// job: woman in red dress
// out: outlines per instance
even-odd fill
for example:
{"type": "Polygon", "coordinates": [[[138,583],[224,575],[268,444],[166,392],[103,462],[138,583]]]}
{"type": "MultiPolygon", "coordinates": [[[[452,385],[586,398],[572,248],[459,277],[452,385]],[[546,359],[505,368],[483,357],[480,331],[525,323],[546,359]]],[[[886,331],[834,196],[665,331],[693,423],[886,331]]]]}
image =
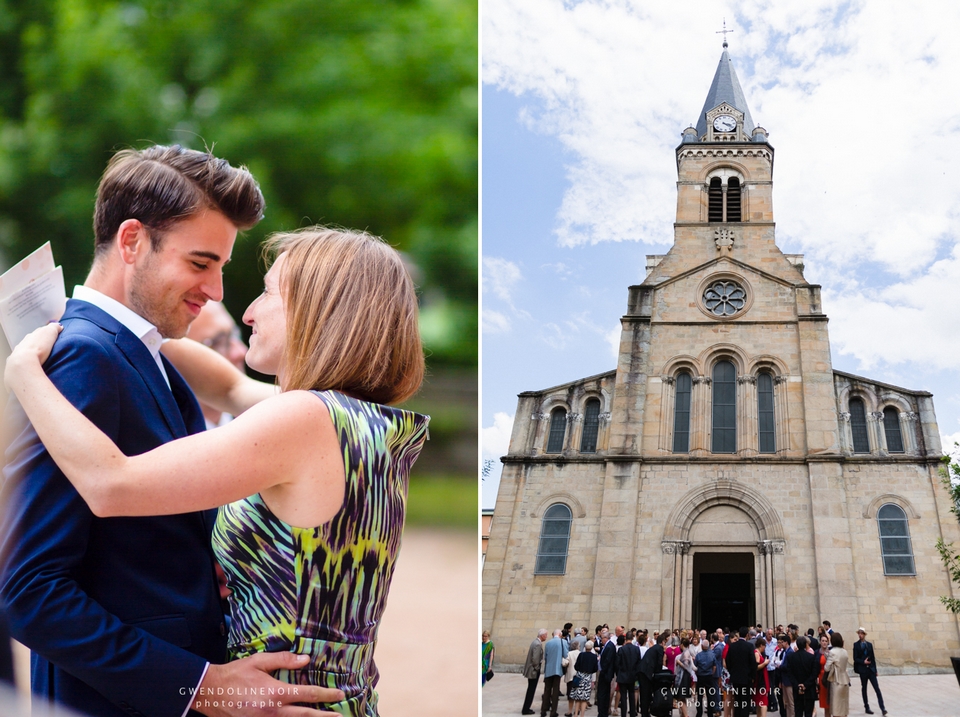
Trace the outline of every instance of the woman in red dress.
{"type": "Polygon", "coordinates": [[[755,655],[758,664],[757,669],[754,694],[754,703],[756,707],[756,717],[765,717],[769,701],[769,673],[766,668],[769,662],[769,658],[765,655],[766,641],[763,637],[758,637],[755,644],[756,648],[755,655]]]}
{"type": "Polygon", "coordinates": [[[824,711],[824,717],[831,717],[829,701],[829,684],[823,678],[825,665],[830,648],[830,637],[826,634],[820,635],[820,649],[818,655],[820,670],[818,679],[819,693],[819,705],[824,711]]]}

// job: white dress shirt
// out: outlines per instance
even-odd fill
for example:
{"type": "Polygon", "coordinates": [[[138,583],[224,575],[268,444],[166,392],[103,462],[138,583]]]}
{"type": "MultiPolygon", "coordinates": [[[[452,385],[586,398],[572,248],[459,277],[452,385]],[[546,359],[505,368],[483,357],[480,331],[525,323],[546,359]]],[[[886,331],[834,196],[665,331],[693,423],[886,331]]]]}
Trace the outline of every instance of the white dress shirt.
{"type": "Polygon", "coordinates": [[[72,298],[89,303],[101,309],[122,324],[143,342],[159,368],[164,380],[169,388],[170,382],[160,357],[160,348],[164,340],[155,326],[126,306],[112,298],[94,289],[80,285],[74,287],[72,298]]]}

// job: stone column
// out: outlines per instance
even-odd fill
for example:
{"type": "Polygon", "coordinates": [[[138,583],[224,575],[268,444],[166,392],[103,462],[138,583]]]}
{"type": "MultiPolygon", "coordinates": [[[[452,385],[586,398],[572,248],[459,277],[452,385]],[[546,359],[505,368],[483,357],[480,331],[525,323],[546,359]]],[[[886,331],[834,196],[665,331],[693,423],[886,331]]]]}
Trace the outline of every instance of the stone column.
{"type": "Polygon", "coordinates": [[[566,415],[567,427],[562,454],[565,455],[579,450],[579,432],[578,427],[582,426],[582,414],[570,412],[566,415]]]}
{"type": "Polygon", "coordinates": [[[541,412],[539,409],[531,415],[531,421],[536,422],[536,426],[531,432],[532,439],[530,444],[527,449],[528,455],[532,456],[541,455],[544,451],[545,431],[549,430],[549,422],[550,416],[541,412]]]}
{"type": "Polygon", "coordinates": [[[711,449],[710,442],[712,416],[711,377],[699,376],[692,379],[691,424],[691,455],[703,455],[709,453],[711,449]]]}
{"type": "Polygon", "coordinates": [[[671,376],[661,377],[661,414],[659,443],[658,443],[660,450],[668,453],[672,452],[673,448],[674,412],[675,408],[675,379],[671,376]]]}
{"type": "Polygon", "coordinates": [[[917,432],[919,416],[916,412],[900,412],[899,416],[904,452],[908,454],[915,454],[917,451],[917,432]]]}
{"type": "Polygon", "coordinates": [[[757,455],[759,446],[758,439],[758,402],[756,386],[757,380],[756,376],[746,375],[737,378],[737,398],[738,430],[737,441],[738,455],[757,455]]]}
{"type": "Polygon", "coordinates": [[[788,410],[787,387],[788,376],[777,376],[773,378],[774,390],[774,418],[776,430],[776,450],[778,454],[791,450],[790,439],[790,427],[788,410]]]}
{"type": "Polygon", "coordinates": [[[756,618],[753,622],[760,622],[767,626],[767,610],[766,587],[767,580],[766,571],[766,567],[764,561],[764,555],[766,548],[764,541],[760,541],[757,545],[757,551],[754,555],[754,564],[755,580],[754,589],[756,609],[756,618]]]}
{"type": "Polygon", "coordinates": [[[867,423],[868,431],[872,436],[872,446],[871,455],[887,455],[888,452],[883,424],[883,412],[867,412],[867,423]]]}
{"type": "Polygon", "coordinates": [[[787,624],[789,621],[784,613],[786,605],[785,541],[781,540],[773,540],[769,542],[772,551],[768,554],[771,560],[772,572],[772,582],[773,608],[771,624],[775,625],[780,623],[787,624]]]}
{"type": "Polygon", "coordinates": [[[852,430],[850,420],[852,415],[848,412],[840,411],[838,415],[840,427],[840,433],[841,451],[845,454],[849,455],[853,453],[852,434],[852,430]]]}
{"type": "Polygon", "coordinates": [[[599,453],[601,450],[606,451],[608,445],[609,427],[611,416],[611,412],[604,412],[599,414],[598,419],[599,423],[598,427],[597,450],[599,453]]]}
{"type": "Polygon", "coordinates": [[[677,566],[676,543],[672,541],[661,541],[662,561],[661,586],[661,601],[660,620],[661,624],[672,624],[674,615],[678,612],[676,602],[679,598],[679,592],[677,584],[679,577],[677,566]]]}
{"type": "Polygon", "coordinates": [[[692,625],[692,557],[689,553],[691,543],[682,541],[678,541],[676,550],[680,553],[682,569],[681,595],[679,619],[680,624],[671,626],[676,627],[692,625]]]}

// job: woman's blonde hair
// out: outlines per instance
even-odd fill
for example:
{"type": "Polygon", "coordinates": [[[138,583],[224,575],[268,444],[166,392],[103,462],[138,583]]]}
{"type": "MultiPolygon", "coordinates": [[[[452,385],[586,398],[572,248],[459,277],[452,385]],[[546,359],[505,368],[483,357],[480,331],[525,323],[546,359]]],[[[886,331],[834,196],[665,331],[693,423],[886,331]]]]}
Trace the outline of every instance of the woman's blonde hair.
{"type": "Polygon", "coordinates": [[[384,404],[401,402],[417,392],[424,376],[424,360],[418,325],[418,306],[414,285],[400,254],[381,239],[368,233],[314,226],[291,232],[274,234],[266,240],[263,250],[268,261],[284,253],[285,259],[279,280],[286,314],[286,341],[280,372],[282,390],[308,389],[340,391],[361,399],[384,404]]]}

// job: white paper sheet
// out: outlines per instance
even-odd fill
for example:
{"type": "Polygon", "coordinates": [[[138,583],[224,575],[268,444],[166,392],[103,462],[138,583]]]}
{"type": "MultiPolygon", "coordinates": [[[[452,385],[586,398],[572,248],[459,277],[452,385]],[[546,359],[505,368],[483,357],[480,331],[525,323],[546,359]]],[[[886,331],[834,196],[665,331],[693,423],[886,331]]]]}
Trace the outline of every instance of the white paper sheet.
{"type": "Polygon", "coordinates": [[[62,268],[54,265],[52,250],[48,242],[0,276],[0,325],[10,346],[15,347],[28,333],[50,321],[58,320],[65,310],[66,298],[62,268]]]}

